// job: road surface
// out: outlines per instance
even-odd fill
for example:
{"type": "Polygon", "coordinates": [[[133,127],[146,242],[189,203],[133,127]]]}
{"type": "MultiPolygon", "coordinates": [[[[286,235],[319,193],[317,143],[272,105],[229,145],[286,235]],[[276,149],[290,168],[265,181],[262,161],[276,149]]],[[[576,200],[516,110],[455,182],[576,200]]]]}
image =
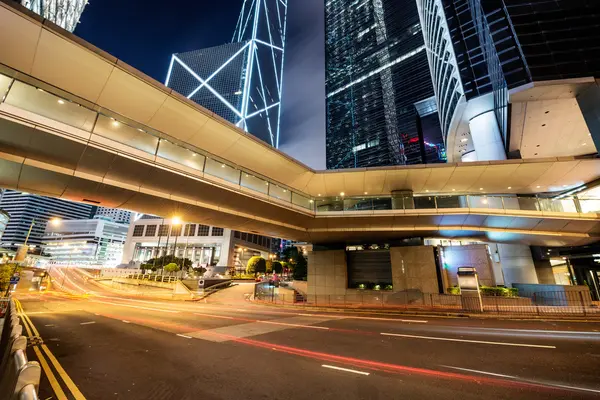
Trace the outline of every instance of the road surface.
{"type": "Polygon", "coordinates": [[[508,399],[580,399],[600,397],[600,324],[569,321],[513,321],[509,320],[387,316],[382,314],[349,314],[318,312],[255,305],[243,299],[224,304],[224,295],[217,298],[218,302],[181,302],[123,297],[91,285],[81,274],[71,271],[65,276],[72,294],[53,292],[42,294],[24,291],[16,294],[29,320],[58,364],[46,356],[53,378],[44,377],[40,389],[41,399],[56,398],[56,385],[70,399],[397,399],[478,399],[485,398],[508,399]]]}

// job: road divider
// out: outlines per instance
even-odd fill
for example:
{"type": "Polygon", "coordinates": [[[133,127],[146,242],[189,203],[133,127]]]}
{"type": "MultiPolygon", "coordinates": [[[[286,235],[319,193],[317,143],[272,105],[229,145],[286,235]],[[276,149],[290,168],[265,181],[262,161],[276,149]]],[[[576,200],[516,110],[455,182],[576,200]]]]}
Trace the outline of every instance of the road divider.
{"type": "Polygon", "coordinates": [[[556,349],[556,346],[518,343],[502,342],[486,341],[472,340],[453,338],[448,338],[427,336],[411,335],[406,334],[388,333],[383,332],[379,334],[384,336],[399,337],[417,339],[435,340],[442,341],[448,341],[470,343],[478,344],[497,345],[505,346],[522,347],[538,348],[551,349],[556,349]]]}

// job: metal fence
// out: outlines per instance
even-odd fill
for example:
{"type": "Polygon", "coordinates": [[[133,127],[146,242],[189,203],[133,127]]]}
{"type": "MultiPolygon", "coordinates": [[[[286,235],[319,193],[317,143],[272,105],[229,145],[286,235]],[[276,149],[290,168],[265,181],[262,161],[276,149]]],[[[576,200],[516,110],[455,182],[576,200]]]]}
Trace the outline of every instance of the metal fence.
{"type": "Polygon", "coordinates": [[[353,293],[341,295],[321,295],[309,294],[299,295],[295,292],[282,293],[280,289],[266,284],[257,284],[254,296],[255,301],[265,303],[282,304],[303,307],[322,307],[356,309],[374,309],[455,312],[482,312],[487,314],[510,315],[559,315],[600,316],[600,302],[593,302],[589,293],[575,292],[536,292],[527,297],[482,296],[481,306],[478,297],[432,293],[424,293],[417,291],[411,291],[392,293],[381,292],[377,293],[357,291],[353,293]]]}
{"type": "Polygon", "coordinates": [[[181,278],[176,276],[171,276],[152,274],[135,274],[131,275],[128,275],[122,278],[134,279],[139,280],[145,280],[159,282],[164,282],[166,283],[175,282],[182,279],[181,278]]]}

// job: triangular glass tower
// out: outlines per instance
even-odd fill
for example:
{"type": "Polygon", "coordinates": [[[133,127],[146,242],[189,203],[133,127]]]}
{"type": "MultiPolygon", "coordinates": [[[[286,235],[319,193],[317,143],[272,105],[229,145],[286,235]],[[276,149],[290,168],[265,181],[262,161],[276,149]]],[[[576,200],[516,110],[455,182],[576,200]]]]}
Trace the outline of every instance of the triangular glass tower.
{"type": "Polygon", "coordinates": [[[173,55],[166,80],[166,85],[256,136],[274,147],[278,147],[279,137],[286,24],[287,0],[244,0],[233,37],[232,43],[173,55]]]}

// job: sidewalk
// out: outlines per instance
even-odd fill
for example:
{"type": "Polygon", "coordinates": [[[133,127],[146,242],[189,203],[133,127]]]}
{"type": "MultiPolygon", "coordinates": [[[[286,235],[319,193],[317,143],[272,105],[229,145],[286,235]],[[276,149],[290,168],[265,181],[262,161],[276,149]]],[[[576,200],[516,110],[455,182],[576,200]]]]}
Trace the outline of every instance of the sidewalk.
{"type": "Polygon", "coordinates": [[[552,320],[582,322],[600,322],[600,313],[596,313],[592,315],[572,314],[564,314],[560,315],[554,314],[541,315],[517,313],[503,313],[485,312],[481,313],[460,311],[454,311],[423,309],[413,308],[409,309],[389,308],[344,308],[332,306],[319,306],[303,305],[281,304],[253,299],[253,303],[276,308],[303,311],[313,311],[334,313],[361,314],[395,316],[405,317],[410,316],[442,318],[458,318],[518,320],[552,320]]]}

